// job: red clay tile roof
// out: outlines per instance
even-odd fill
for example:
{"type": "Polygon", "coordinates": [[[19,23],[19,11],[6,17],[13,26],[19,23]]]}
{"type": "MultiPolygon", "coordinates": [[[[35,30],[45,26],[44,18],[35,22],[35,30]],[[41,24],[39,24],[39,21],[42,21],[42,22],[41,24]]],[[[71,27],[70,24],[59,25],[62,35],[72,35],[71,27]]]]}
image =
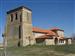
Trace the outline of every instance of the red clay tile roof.
{"type": "Polygon", "coordinates": [[[54,31],[56,30],[65,31],[61,29],[56,27],[51,29],[50,30],[54,31]]]}
{"type": "Polygon", "coordinates": [[[53,31],[41,29],[39,28],[33,27],[32,30],[34,32],[42,33],[46,33],[48,35],[55,35],[55,33],[53,31]]]}

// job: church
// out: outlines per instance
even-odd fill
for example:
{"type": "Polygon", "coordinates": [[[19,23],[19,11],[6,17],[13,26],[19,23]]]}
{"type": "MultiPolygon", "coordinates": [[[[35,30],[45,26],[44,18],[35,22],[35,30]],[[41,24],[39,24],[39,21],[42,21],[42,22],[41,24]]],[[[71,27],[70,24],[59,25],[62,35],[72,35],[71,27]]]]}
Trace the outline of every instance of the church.
{"type": "Polygon", "coordinates": [[[4,38],[6,45],[11,47],[14,46],[18,46],[18,47],[22,46],[33,45],[37,44],[38,45],[58,45],[71,44],[71,38],[65,38],[64,34],[64,30],[63,30],[59,28],[46,29],[42,29],[37,27],[33,27],[32,24],[32,10],[27,7],[22,6],[11,10],[7,12],[7,20],[5,28],[5,33],[4,31],[5,37],[4,38]]]}

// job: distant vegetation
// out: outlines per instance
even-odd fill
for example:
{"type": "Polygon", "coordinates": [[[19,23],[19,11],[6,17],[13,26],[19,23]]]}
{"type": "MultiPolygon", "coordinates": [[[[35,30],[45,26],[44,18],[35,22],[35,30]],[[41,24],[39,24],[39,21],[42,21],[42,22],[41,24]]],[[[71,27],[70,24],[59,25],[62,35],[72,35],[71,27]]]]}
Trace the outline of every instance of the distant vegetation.
{"type": "Polygon", "coordinates": [[[73,34],[72,34],[71,38],[75,39],[75,33],[73,34]]]}

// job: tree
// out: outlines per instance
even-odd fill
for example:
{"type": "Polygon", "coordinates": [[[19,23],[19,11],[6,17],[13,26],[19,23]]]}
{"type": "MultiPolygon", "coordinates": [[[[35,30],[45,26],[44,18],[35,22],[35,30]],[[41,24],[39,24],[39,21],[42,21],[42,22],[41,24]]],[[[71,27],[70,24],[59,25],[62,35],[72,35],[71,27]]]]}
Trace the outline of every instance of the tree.
{"type": "Polygon", "coordinates": [[[73,39],[75,39],[75,34],[74,34],[70,37],[73,39]]]}

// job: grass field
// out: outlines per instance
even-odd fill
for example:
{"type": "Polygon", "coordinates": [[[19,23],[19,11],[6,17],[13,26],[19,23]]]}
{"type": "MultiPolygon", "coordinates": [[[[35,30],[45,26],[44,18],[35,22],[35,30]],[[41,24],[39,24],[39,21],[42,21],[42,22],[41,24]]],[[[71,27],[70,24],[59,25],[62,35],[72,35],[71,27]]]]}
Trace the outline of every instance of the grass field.
{"type": "Polygon", "coordinates": [[[0,56],[3,54],[3,49],[0,48],[0,56]]]}
{"type": "Polygon", "coordinates": [[[59,45],[53,46],[47,46],[39,45],[41,46],[36,45],[32,46],[20,47],[21,48],[16,47],[12,48],[13,47],[7,48],[7,55],[10,56],[75,56],[75,45],[67,45],[57,46],[59,45]]]}

